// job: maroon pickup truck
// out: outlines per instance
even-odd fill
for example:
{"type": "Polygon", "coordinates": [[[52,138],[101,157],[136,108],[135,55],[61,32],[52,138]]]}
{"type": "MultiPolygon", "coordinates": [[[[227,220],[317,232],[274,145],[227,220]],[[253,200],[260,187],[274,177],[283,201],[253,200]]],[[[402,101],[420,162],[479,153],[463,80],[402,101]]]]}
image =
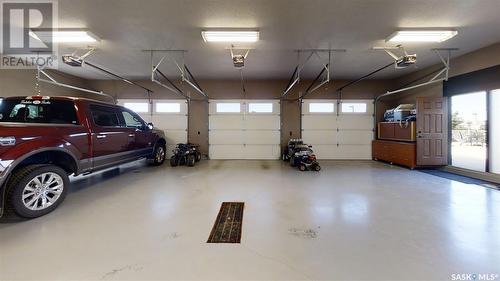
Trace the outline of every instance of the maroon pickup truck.
{"type": "Polygon", "coordinates": [[[153,124],[148,124],[135,113],[123,107],[82,98],[33,96],[34,97],[13,97],[0,99],[0,217],[7,204],[11,206],[17,214],[23,217],[32,218],[44,215],[55,209],[64,199],[68,191],[70,175],[86,174],[142,158],[147,158],[152,165],[162,165],[165,159],[166,143],[164,133],[153,128],[153,124]]]}

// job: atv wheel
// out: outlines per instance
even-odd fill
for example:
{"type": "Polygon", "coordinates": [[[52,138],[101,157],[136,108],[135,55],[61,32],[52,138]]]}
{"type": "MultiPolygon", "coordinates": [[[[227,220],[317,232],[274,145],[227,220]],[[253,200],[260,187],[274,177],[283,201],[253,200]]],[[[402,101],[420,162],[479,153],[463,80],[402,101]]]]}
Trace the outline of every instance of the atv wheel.
{"type": "Polygon", "coordinates": [[[302,164],[299,166],[299,170],[302,171],[306,171],[307,169],[306,165],[302,164]]]}
{"type": "Polygon", "coordinates": [[[317,163],[314,167],[314,170],[319,172],[321,170],[321,166],[318,164],[317,163]]]}
{"type": "Polygon", "coordinates": [[[193,155],[188,155],[186,161],[186,165],[190,167],[193,167],[194,166],[196,161],[196,157],[193,155]]]}
{"type": "Polygon", "coordinates": [[[196,155],[196,162],[197,162],[201,161],[202,157],[202,154],[199,152],[197,152],[196,155]]]}
{"type": "Polygon", "coordinates": [[[176,156],[172,156],[170,159],[170,165],[173,167],[175,167],[179,165],[179,162],[176,156]]]}
{"type": "Polygon", "coordinates": [[[290,166],[295,167],[296,166],[295,163],[295,157],[293,156],[291,156],[289,162],[290,160],[290,166]]]}

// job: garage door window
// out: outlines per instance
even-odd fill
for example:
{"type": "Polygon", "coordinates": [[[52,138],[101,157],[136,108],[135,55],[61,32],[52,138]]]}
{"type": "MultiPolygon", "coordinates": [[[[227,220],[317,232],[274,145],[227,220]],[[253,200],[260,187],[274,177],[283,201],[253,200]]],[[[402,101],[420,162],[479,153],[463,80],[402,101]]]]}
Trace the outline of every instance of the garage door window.
{"type": "Polygon", "coordinates": [[[249,113],[273,113],[273,104],[271,103],[249,103],[249,113]]]}
{"type": "Polygon", "coordinates": [[[367,104],[365,103],[342,103],[341,110],[342,108],[342,113],[366,113],[367,111],[367,104]]]}
{"type": "Polygon", "coordinates": [[[149,111],[149,104],[145,102],[144,103],[140,102],[125,102],[123,106],[137,113],[148,113],[149,111]]]}
{"type": "Polygon", "coordinates": [[[217,103],[216,105],[216,109],[217,113],[240,113],[241,109],[241,107],[240,103],[217,103]]]}
{"type": "Polygon", "coordinates": [[[309,106],[309,112],[312,113],[333,113],[334,111],[334,103],[310,103],[309,106]]]}
{"type": "Polygon", "coordinates": [[[161,102],[157,102],[156,105],[155,111],[158,113],[180,113],[181,110],[180,103],[171,103],[161,102]]]}

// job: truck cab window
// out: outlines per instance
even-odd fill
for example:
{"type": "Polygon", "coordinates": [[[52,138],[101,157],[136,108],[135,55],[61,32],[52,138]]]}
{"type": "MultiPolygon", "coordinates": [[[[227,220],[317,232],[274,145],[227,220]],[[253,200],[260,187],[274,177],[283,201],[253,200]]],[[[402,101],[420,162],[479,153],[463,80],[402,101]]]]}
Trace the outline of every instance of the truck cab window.
{"type": "Polygon", "coordinates": [[[126,127],[129,127],[141,129],[144,127],[144,124],[142,120],[137,116],[131,113],[126,111],[122,111],[122,113],[124,121],[126,127]]]}
{"type": "Polygon", "coordinates": [[[78,124],[78,120],[76,115],[76,111],[73,102],[69,101],[24,99],[8,99],[0,103],[0,122],[34,123],[66,124],[78,124]]]}
{"type": "Polygon", "coordinates": [[[111,108],[103,106],[91,106],[92,117],[96,125],[102,127],[117,127],[120,125],[117,113],[114,108],[111,108]]]}

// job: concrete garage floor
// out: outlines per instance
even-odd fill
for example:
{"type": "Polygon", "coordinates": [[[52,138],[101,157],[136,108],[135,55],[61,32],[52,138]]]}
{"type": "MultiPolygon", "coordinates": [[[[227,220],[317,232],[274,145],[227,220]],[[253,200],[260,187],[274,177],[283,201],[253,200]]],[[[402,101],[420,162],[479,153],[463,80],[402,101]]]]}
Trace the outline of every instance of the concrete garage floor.
{"type": "Polygon", "coordinates": [[[451,280],[451,274],[483,273],[500,274],[500,193],[496,190],[461,183],[418,172],[369,161],[321,161],[323,169],[320,173],[298,171],[279,161],[202,161],[196,168],[164,166],[160,168],[146,167],[140,162],[92,176],[77,178],[66,201],[54,212],[38,219],[26,221],[8,220],[0,224],[0,280],[18,279],[143,280],[148,279],[275,280],[364,279],[451,280]],[[245,201],[242,244],[206,244],[207,240],[222,201],[245,201]]]}

